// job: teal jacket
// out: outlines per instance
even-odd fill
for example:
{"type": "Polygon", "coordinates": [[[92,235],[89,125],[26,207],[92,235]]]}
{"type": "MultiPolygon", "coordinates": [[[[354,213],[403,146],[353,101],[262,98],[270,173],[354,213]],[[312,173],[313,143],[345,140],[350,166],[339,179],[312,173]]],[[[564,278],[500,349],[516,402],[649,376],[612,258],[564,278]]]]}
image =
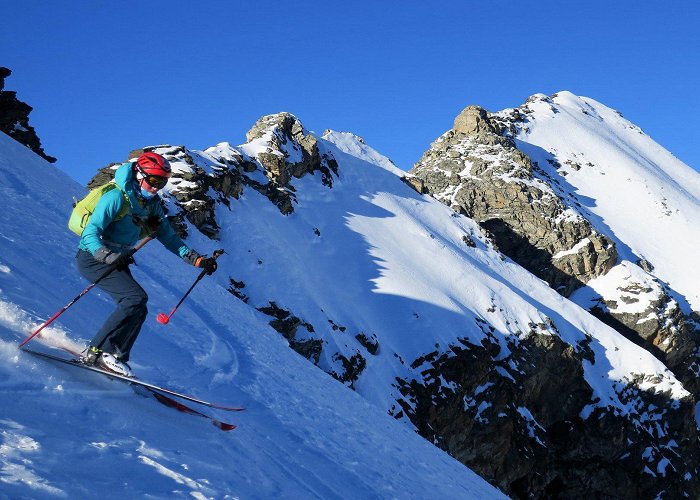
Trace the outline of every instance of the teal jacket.
{"type": "Polygon", "coordinates": [[[154,236],[169,250],[183,259],[192,251],[174,231],[166,218],[158,195],[146,200],[137,195],[138,187],[136,183],[133,168],[133,163],[128,162],[119,166],[115,173],[115,179],[118,189],[113,189],[104,194],[98,202],[92,215],[81,236],[79,248],[94,254],[101,248],[106,248],[113,252],[122,252],[132,248],[143,236],[141,227],[135,223],[135,218],[139,218],[145,221],[149,216],[157,216],[161,223],[154,236]],[[114,220],[120,212],[125,203],[129,204],[130,208],[126,216],[118,220],[114,220]]]}

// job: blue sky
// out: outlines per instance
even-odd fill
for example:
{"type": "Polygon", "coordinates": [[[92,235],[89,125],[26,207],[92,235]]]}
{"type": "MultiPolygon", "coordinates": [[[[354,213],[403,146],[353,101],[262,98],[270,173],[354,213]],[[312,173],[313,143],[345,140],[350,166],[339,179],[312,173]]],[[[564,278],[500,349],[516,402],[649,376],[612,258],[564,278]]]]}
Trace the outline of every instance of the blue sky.
{"type": "Polygon", "coordinates": [[[4,21],[0,36],[0,64],[14,70],[5,86],[35,108],[30,121],[36,128],[47,153],[59,158],[58,166],[80,182],[88,181],[97,167],[124,160],[130,150],[147,145],[169,143],[200,150],[223,141],[245,143],[245,133],[261,115],[283,111],[294,113],[307,128],[320,134],[327,128],[355,133],[406,170],[412,166],[435,138],[451,127],[455,116],[467,105],[477,104],[493,111],[522,104],[529,95],[567,90],[595,99],[619,111],[684,162],[700,171],[699,133],[692,123],[700,114],[700,6],[699,2],[563,1],[314,1],[105,1],[0,1],[4,21]]]}

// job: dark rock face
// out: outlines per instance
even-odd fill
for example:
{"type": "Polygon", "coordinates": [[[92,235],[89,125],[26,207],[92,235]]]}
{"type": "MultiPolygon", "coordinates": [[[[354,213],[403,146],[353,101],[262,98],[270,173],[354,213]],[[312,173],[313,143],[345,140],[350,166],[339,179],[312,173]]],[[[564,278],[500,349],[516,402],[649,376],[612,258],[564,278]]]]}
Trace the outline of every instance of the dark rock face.
{"type": "MultiPolygon", "coordinates": [[[[318,336],[316,328],[312,325],[279,306],[271,300],[268,305],[256,308],[261,312],[273,318],[270,322],[270,326],[284,336],[293,350],[321,368],[336,379],[354,390],[354,386],[366,366],[366,359],[357,349],[349,356],[336,352],[329,356],[332,362],[331,366],[321,362],[321,357],[327,343],[318,336]]],[[[363,335],[364,339],[369,345],[368,350],[373,348],[375,355],[378,348],[378,342],[374,344],[363,335]]],[[[332,320],[328,320],[333,330],[345,332],[346,328],[335,324],[332,320]]]]}
{"type": "Polygon", "coordinates": [[[49,156],[44,152],[39,139],[33,127],[29,125],[29,115],[33,108],[27,104],[17,99],[16,92],[4,90],[4,80],[11,75],[11,70],[4,67],[0,67],[0,130],[17,141],[23,144],[50,163],[56,162],[56,158],[49,156]]]}
{"type": "MultiPolygon", "coordinates": [[[[229,204],[229,198],[239,198],[243,188],[242,175],[238,169],[240,165],[224,163],[220,165],[209,174],[196,164],[191,152],[183,146],[162,145],[138,149],[129,153],[127,161],[133,161],[145,151],[154,151],[162,155],[172,164],[180,164],[184,167],[175,170],[170,181],[172,188],[161,196],[167,201],[173,200],[174,205],[164,204],[170,222],[178,234],[183,238],[187,236],[187,227],[184,221],[188,221],[210,238],[216,238],[220,229],[215,219],[215,208],[218,202],[229,204]],[[210,187],[217,196],[211,197],[209,193],[210,187]]],[[[93,189],[113,179],[115,170],[120,164],[111,164],[99,170],[87,185],[88,189],[93,189]]]]}
{"type": "Polygon", "coordinates": [[[539,176],[540,172],[527,156],[516,148],[512,140],[499,134],[503,132],[502,126],[490,119],[488,112],[476,106],[469,106],[456,118],[454,128],[438,139],[409,173],[418,180],[408,180],[422,191],[426,191],[455,210],[474,219],[489,232],[491,237],[501,251],[548,283],[563,295],[567,296],[594,277],[604,274],[614,265],[618,254],[612,241],[596,231],[589,222],[564,203],[539,176]]]}
{"type": "Polygon", "coordinates": [[[416,427],[419,433],[514,498],[652,498],[664,491],[672,498],[680,498],[700,487],[696,477],[697,433],[694,424],[694,403],[691,397],[677,402],[671,401],[663,394],[654,394],[634,388],[643,380],[629,381],[630,385],[621,384],[618,396],[639,414],[632,419],[592,399],[593,392],[583,377],[585,362],[595,362],[593,354],[583,342],[576,349],[565,343],[544,325],[530,325],[534,328],[520,339],[507,341],[506,352],[495,336],[486,337],[479,346],[464,339],[444,352],[432,352],[413,361],[410,366],[420,372],[420,377],[412,380],[397,379],[397,387],[402,396],[393,412],[397,418],[407,417],[416,427]],[[657,408],[649,414],[641,415],[648,408],[657,408]],[[663,422],[660,428],[651,421],[663,422]]]}
{"type": "Polygon", "coordinates": [[[281,308],[274,302],[270,302],[268,306],[257,308],[263,313],[274,318],[270,323],[272,327],[286,338],[291,348],[301,355],[313,362],[314,364],[318,364],[323,347],[323,343],[320,339],[308,338],[303,338],[297,332],[299,327],[303,327],[309,335],[315,332],[314,327],[295,316],[289,311],[281,308]]]}

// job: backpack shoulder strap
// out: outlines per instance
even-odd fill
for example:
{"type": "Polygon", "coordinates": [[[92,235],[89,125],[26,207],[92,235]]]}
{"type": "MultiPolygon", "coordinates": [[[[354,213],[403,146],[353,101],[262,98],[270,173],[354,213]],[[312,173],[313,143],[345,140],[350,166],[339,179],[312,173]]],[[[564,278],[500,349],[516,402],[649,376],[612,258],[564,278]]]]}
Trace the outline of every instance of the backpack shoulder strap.
{"type": "Polygon", "coordinates": [[[115,185],[115,187],[121,192],[122,196],[124,202],[120,210],[114,220],[119,220],[123,218],[130,212],[131,206],[129,198],[127,194],[117,186],[115,182],[111,180],[115,185]]]}

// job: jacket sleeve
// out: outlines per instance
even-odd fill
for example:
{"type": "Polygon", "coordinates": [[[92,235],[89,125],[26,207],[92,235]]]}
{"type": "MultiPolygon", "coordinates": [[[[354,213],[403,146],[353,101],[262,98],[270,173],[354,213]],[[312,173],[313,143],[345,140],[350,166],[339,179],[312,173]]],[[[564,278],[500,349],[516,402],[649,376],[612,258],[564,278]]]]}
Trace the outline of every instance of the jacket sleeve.
{"type": "Polygon", "coordinates": [[[103,195],[95,207],[94,211],[88,223],[85,227],[81,237],[81,243],[86,248],[94,255],[100,248],[104,248],[102,241],[102,236],[105,230],[109,225],[117,216],[126,202],[123,195],[119,189],[113,189],[103,195]]]}
{"type": "Polygon", "coordinates": [[[161,219],[161,223],[155,234],[156,238],[169,250],[173,253],[184,259],[193,251],[188,247],[180,237],[176,234],[167,218],[165,216],[162,208],[159,203],[153,208],[153,213],[161,219]]]}

